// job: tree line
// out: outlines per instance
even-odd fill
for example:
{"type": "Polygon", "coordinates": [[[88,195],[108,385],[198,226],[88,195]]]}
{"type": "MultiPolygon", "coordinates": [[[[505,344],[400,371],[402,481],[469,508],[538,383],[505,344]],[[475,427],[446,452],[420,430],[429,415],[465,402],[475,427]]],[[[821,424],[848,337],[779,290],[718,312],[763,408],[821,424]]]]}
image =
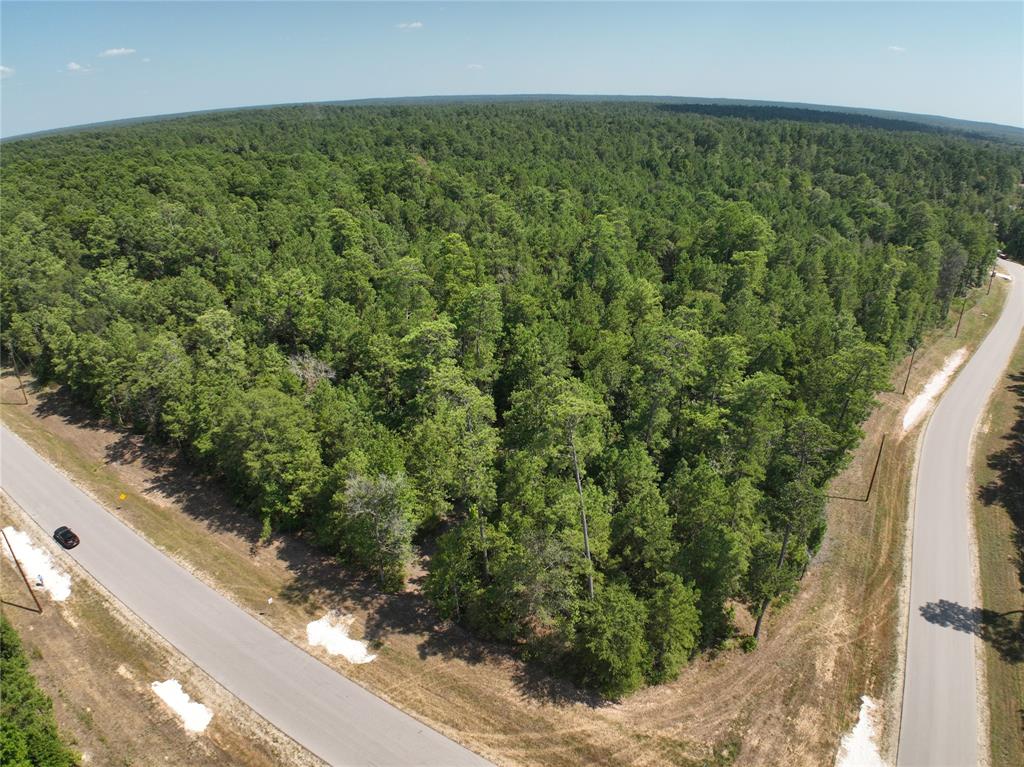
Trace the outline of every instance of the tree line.
{"type": "Polygon", "coordinates": [[[745,605],[757,621],[792,595],[825,533],[825,485],[843,466],[892,364],[945,316],[954,297],[985,279],[997,249],[1020,225],[1021,148],[938,134],[679,113],[640,103],[515,103],[377,107],[301,106],[198,116],[5,143],[2,169],[2,345],[110,420],[179,446],[196,465],[219,476],[262,521],[264,534],[300,529],[390,590],[400,588],[415,552],[430,553],[424,591],[440,614],[613,698],[674,677],[693,654],[733,636],[735,607],[745,605]]]}

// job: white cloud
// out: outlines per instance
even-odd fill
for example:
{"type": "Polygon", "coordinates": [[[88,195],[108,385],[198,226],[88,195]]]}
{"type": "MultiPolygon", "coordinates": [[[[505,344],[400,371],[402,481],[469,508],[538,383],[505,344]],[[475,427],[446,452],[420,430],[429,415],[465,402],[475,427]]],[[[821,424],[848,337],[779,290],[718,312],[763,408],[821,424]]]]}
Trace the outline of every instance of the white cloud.
{"type": "Polygon", "coordinates": [[[6,79],[12,77],[15,73],[14,69],[6,66],[0,65],[0,79],[6,79]]]}
{"type": "Polygon", "coordinates": [[[90,67],[86,67],[73,61],[67,63],[66,67],[66,71],[71,72],[83,73],[92,71],[90,67]]]}
{"type": "Polygon", "coordinates": [[[889,45],[887,50],[894,53],[901,54],[906,52],[906,48],[901,46],[895,45],[889,45]]]}
{"type": "Polygon", "coordinates": [[[121,48],[113,48],[105,50],[98,55],[101,57],[113,57],[131,55],[136,53],[136,49],[123,47],[121,48]]]}
{"type": "Polygon", "coordinates": [[[419,21],[413,21],[411,22],[402,22],[396,25],[399,29],[418,29],[424,26],[423,22],[419,21]]]}
{"type": "Polygon", "coordinates": [[[143,63],[147,63],[151,62],[151,58],[147,57],[142,58],[142,60],[143,63]]]}
{"type": "Polygon", "coordinates": [[[484,69],[484,65],[477,63],[471,63],[466,65],[466,69],[471,70],[475,70],[479,71],[484,69]]]}

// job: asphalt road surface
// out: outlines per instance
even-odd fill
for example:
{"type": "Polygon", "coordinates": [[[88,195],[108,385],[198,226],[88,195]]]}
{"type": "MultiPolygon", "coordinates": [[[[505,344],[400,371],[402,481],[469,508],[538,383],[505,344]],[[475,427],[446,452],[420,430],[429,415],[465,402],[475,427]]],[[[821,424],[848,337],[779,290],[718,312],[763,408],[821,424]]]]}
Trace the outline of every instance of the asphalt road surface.
{"type": "Polygon", "coordinates": [[[1000,319],[942,397],[926,429],[919,463],[915,505],[908,641],[898,765],[930,767],[973,767],[978,763],[980,734],[978,726],[974,643],[979,621],[974,598],[969,531],[971,502],[970,440],[975,424],[979,421],[994,385],[1001,378],[1024,328],[1024,267],[1000,260],[997,270],[1012,275],[1011,290],[1000,319]]]}
{"type": "Polygon", "coordinates": [[[437,765],[447,767],[488,764],[485,760],[388,704],[292,644],[198,580],[97,504],[7,429],[0,427],[0,485],[48,534],[61,525],[71,526],[81,537],[81,545],[68,553],[139,617],[237,697],[286,734],[331,765],[437,765]]]}

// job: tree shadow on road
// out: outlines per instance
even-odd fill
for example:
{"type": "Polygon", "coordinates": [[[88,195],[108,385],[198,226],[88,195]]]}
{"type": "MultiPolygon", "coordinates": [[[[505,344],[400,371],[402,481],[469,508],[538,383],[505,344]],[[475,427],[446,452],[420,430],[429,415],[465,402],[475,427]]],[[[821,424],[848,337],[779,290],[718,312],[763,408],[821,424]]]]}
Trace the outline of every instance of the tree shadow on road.
{"type": "Polygon", "coordinates": [[[1024,663],[1024,610],[1018,610],[1002,613],[982,608],[969,608],[947,600],[926,603],[919,609],[922,616],[927,622],[977,636],[992,645],[1007,663],[1024,663]]]}
{"type": "Polygon", "coordinates": [[[999,505],[1009,514],[1014,526],[1015,563],[1020,587],[1024,593],[1024,371],[1008,376],[1012,382],[1007,388],[1017,396],[1017,402],[1014,408],[1017,417],[1015,422],[1003,439],[1007,443],[1004,448],[989,456],[987,460],[988,467],[996,472],[995,478],[979,490],[978,497],[986,506],[999,505]]]}

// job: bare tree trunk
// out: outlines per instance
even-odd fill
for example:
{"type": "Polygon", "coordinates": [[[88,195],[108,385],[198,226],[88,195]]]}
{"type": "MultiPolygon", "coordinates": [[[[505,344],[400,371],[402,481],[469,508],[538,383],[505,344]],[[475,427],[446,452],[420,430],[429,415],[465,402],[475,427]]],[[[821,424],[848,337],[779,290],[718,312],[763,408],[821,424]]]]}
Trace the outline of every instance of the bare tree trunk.
{"type": "Polygon", "coordinates": [[[490,577],[488,552],[486,539],[485,522],[482,514],[477,508],[477,513],[479,525],[479,531],[483,554],[485,575],[489,578],[490,577]]]}
{"type": "Polygon", "coordinates": [[[789,522],[785,531],[776,568],[776,572],[781,568],[784,562],[792,527],[792,522],[789,522]]]}
{"type": "Polygon", "coordinates": [[[843,406],[836,424],[836,428],[840,428],[846,416],[847,411],[858,381],[866,365],[865,361],[858,370],[852,381],[848,394],[843,406]]]}
{"type": "Polygon", "coordinates": [[[585,509],[584,498],[580,473],[573,435],[570,433],[569,443],[571,448],[575,478],[578,490],[581,516],[584,538],[584,551],[587,562],[588,569],[587,574],[589,598],[594,599],[593,571],[591,555],[589,544],[589,537],[587,517],[585,509]]]}
{"type": "Polygon", "coordinates": [[[768,598],[762,601],[758,614],[753,634],[754,639],[758,639],[760,634],[762,623],[770,601],[768,598]]]}
{"type": "MultiPolygon", "coordinates": [[[[781,569],[784,562],[792,527],[792,522],[790,522],[785,531],[778,561],[777,560],[776,572],[781,569]]],[[[758,640],[760,633],[763,620],[771,600],[767,598],[762,601],[756,622],[753,637],[758,640]]]]}
{"type": "MultiPolygon", "coordinates": [[[[488,578],[490,577],[489,568],[489,562],[484,519],[478,504],[473,504],[471,511],[476,513],[478,518],[480,539],[483,553],[485,574],[488,578]]],[[[475,426],[467,406],[466,417],[466,427],[468,432],[473,434],[475,426]]]]}

